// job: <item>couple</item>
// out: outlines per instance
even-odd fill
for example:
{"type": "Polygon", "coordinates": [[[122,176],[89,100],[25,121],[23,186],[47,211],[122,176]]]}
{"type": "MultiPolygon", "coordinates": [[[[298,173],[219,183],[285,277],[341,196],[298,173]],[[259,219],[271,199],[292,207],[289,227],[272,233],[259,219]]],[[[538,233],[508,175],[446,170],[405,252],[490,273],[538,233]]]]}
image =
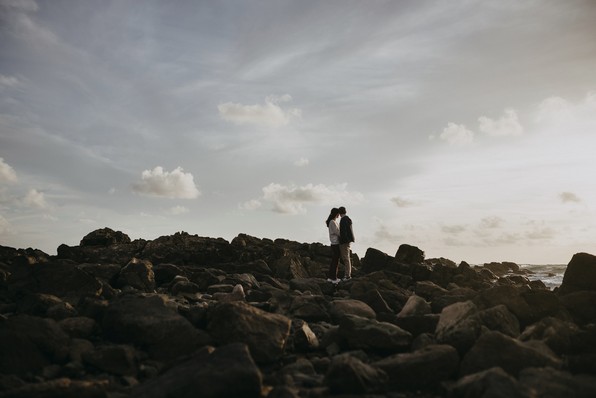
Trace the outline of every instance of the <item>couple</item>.
{"type": "Polygon", "coordinates": [[[332,208],[329,216],[326,221],[329,232],[329,236],[331,244],[332,254],[332,259],[329,269],[327,281],[334,283],[339,283],[338,274],[339,261],[341,256],[345,269],[343,281],[351,279],[350,243],[355,241],[353,232],[351,219],[347,216],[345,207],[332,208]]]}

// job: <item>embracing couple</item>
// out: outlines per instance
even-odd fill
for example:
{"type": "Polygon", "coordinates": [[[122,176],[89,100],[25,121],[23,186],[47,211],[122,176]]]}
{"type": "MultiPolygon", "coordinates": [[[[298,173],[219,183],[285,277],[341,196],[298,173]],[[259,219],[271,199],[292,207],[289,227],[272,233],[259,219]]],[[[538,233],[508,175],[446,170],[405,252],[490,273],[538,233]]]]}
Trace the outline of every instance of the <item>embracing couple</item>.
{"type": "Polygon", "coordinates": [[[327,281],[334,283],[339,283],[338,274],[339,261],[341,257],[345,269],[343,281],[351,279],[351,258],[350,247],[351,243],[355,241],[353,232],[351,219],[347,216],[345,207],[332,208],[330,214],[326,221],[329,232],[329,236],[331,244],[332,254],[332,259],[329,269],[327,281]]]}

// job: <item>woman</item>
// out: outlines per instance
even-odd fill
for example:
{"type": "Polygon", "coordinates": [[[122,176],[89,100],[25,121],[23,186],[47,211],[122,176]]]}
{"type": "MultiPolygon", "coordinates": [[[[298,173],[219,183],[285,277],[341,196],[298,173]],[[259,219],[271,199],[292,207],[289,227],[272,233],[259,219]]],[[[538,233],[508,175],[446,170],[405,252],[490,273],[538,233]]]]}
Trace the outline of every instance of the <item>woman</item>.
{"type": "Polygon", "coordinates": [[[339,208],[332,208],[329,216],[326,221],[329,232],[329,237],[331,245],[332,253],[332,257],[329,269],[327,282],[338,283],[341,281],[338,278],[338,270],[340,255],[340,234],[338,221],[339,215],[339,208]]]}

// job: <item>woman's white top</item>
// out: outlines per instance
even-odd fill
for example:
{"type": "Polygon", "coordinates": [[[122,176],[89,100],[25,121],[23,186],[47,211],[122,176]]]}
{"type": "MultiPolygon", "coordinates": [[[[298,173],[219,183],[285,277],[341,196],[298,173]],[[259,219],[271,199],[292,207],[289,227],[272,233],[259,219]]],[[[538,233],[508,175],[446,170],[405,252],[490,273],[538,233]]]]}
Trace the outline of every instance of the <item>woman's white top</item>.
{"type": "Polygon", "coordinates": [[[338,219],[331,219],[328,226],[329,232],[329,238],[332,245],[338,245],[340,242],[340,237],[339,224],[337,220],[338,219]]]}

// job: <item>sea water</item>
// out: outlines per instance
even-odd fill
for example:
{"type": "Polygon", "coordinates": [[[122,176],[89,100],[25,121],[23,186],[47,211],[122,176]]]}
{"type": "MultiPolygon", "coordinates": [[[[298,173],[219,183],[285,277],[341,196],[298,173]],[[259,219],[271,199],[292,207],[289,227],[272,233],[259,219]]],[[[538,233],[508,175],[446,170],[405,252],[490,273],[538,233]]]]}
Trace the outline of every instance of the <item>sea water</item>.
{"type": "Polygon", "coordinates": [[[540,280],[551,290],[561,285],[567,265],[565,264],[551,264],[541,265],[523,264],[519,264],[521,270],[526,270],[528,279],[533,280],[540,280]]]}

